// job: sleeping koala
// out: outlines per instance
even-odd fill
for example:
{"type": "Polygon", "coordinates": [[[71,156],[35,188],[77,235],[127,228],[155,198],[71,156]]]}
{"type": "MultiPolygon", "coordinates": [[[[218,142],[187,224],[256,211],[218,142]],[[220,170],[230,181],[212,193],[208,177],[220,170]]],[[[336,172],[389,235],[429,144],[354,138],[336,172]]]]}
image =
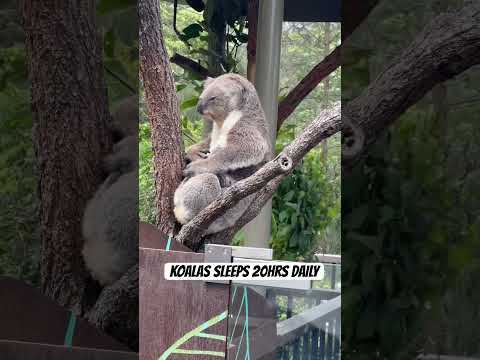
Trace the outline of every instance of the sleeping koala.
{"type": "MultiPolygon", "coordinates": [[[[236,74],[226,74],[213,79],[209,78],[205,83],[203,91],[199,99],[197,110],[205,119],[213,122],[213,128],[209,137],[203,141],[187,149],[187,158],[190,162],[184,170],[185,179],[179,186],[174,195],[174,212],[177,219],[181,224],[186,224],[203,209],[222,194],[223,189],[242,179],[251,175],[271,158],[271,146],[264,113],[254,86],[245,78],[236,74]]],[[[255,193],[245,198],[210,225],[205,234],[216,233],[234,225],[249,205],[255,193]]]]}
{"type": "Polygon", "coordinates": [[[94,278],[103,286],[110,285],[120,278],[130,267],[138,263],[138,233],[139,229],[138,220],[138,103],[128,97],[113,115],[114,125],[117,132],[113,135],[121,138],[114,144],[112,153],[107,155],[103,161],[103,168],[107,175],[105,179],[87,204],[82,221],[82,232],[84,240],[84,246],[82,252],[86,266],[94,278]]]}

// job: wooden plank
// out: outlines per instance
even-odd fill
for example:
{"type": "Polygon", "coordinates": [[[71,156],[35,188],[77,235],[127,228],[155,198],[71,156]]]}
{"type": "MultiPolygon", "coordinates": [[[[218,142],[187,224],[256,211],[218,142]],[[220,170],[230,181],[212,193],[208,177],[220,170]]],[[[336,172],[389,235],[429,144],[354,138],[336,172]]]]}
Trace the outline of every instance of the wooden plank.
{"type": "MultiPolygon", "coordinates": [[[[15,341],[60,345],[64,344],[66,333],[70,318],[70,312],[42,294],[39,290],[19,280],[6,277],[0,277],[0,319],[1,323],[0,330],[0,339],[15,341]]],[[[75,326],[71,345],[80,347],[113,350],[123,350],[128,351],[127,347],[97,329],[81,318],[75,318],[75,326]]]]}
{"type": "MultiPolygon", "coordinates": [[[[226,351],[227,322],[226,318],[222,320],[221,314],[226,315],[229,299],[229,286],[220,284],[207,284],[201,281],[168,281],[164,279],[164,263],[169,262],[203,262],[203,254],[140,248],[140,356],[141,360],[156,360],[162,357],[176,342],[180,343],[177,350],[223,353],[226,351]],[[202,333],[215,335],[217,339],[195,336],[191,334],[199,335],[198,326],[218,321],[216,324],[202,331],[202,333]],[[218,339],[223,336],[224,340],[218,339]]],[[[173,353],[167,359],[172,360],[187,359],[198,360],[204,360],[221,359],[221,357],[205,354],[195,354],[173,353]]]]}
{"type": "Polygon", "coordinates": [[[67,359],[72,360],[138,360],[138,354],[131,352],[115,351],[83,348],[77,347],[71,347],[23,342],[0,340],[0,352],[2,360],[63,360],[67,359]]]}
{"type": "MultiPolygon", "coordinates": [[[[140,222],[139,227],[139,237],[140,247],[146,248],[159,249],[166,249],[168,241],[168,236],[162,232],[158,230],[155,226],[144,222],[140,222]]],[[[192,252],[192,250],[177,241],[171,240],[170,243],[170,250],[180,251],[187,252],[192,252]]]]}

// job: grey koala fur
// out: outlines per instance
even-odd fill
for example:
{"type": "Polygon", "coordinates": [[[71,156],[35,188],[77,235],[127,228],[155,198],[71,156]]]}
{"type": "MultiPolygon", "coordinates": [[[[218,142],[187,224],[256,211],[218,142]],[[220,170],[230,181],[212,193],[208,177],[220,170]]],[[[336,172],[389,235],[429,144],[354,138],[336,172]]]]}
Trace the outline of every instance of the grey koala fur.
{"type": "MultiPolygon", "coordinates": [[[[123,109],[123,112],[134,118],[118,118],[118,112],[113,115],[114,123],[120,127],[122,139],[114,144],[112,153],[106,156],[103,162],[103,166],[107,176],[87,204],[82,221],[82,231],[84,242],[82,253],[87,268],[95,279],[103,286],[110,285],[120,278],[129,268],[138,262],[138,112],[134,115],[135,111],[123,109]]],[[[132,101],[132,105],[138,110],[138,106],[132,101]]]]}
{"type": "MultiPolygon", "coordinates": [[[[251,175],[271,158],[271,146],[264,113],[254,86],[248,80],[237,74],[226,74],[213,79],[209,78],[205,83],[203,91],[199,99],[198,110],[204,118],[213,122],[213,128],[209,137],[201,142],[190,147],[187,151],[187,160],[191,162],[186,167],[184,171],[185,179],[176,190],[174,197],[174,212],[178,221],[183,224],[187,223],[214,200],[220,196],[226,187],[230,186],[237,181],[251,175]]],[[[210,225],[204,234],[216,233],[234,225],[250,204],[255,194],[245,198],[210,225]]]]}

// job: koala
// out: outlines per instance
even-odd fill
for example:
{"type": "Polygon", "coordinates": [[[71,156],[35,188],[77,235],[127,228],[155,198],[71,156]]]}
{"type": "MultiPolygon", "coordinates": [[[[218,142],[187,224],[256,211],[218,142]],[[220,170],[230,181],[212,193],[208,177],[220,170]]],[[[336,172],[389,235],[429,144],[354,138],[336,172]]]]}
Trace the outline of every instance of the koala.
{"type": "MultiPolygon", "coordinates": [[[[120,139],[114,144],[112,152],[103,159],[103,166],[106,177],[86,206],[82,221],[82,233],[84,240],[82,254],[87,268],[95,279],[103,286],[110,285],[120,278],[130,267],[138,263],[138,131],[138,111],[134,119],[118,118],[118,113],[113,115],[114,123],[119,128],[120,139]],[[136,121],[137,127],[134,126],[136,121]]],[[[135,112],[133,110],[129,112],[131,118],[135,112]]],[[[132,103],[137,111],[139,106],[132,103]]],[[[123,114],[127,113],[125,108],[123,114]]]]}
{"type": "Polygon", "coordinates": [[[120,278],[130,267],[138,263],[138,177],[136,172],[132,171],[121,175],[110,175],[99,188],[92,199],[88,203],[83,218],[82,231],[85,242],[82,253],[86,266],[97,281],[103,286],[110,285],[120,278]]]}
{"type": "Polygon", "coordinates": [[[123,99],[120,101],[112,115],[112,120],[113,118],[111,129],[114,141],[117,142],[124,138],[124,137],[133,135],[138,136],[139,112],[139,99],[137,95],[133,95],[123,99]]]}
{"type": "MultiPolygon", "coordinates": [[[[205,83],[203,91],[199,99],[197,110],[206,120],[214,122],[210,136],[203,141],[188,148],[186,157],[189,162],[184,171],[185,178],[176,190],[174,196],[174,213],[178,221],[182,224],[187,223],[214,200],[220,196],[225,189],[240,180],[251,175],[265,163],[271,159],[271,145],[264,113],[254,86],[245,78],[236,74],[226,74],[213,79],[209,78],[205,83]]],[[[234,225],[250,204],[255,193],[243,199],[210,225],[205,234],[216,233],[234,225]]]]}

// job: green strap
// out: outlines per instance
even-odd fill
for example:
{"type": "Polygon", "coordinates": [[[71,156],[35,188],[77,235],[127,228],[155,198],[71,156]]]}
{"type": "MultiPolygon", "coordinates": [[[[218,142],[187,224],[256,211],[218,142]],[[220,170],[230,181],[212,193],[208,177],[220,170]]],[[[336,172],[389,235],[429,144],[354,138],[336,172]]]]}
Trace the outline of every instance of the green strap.
{"type": "Polygon", "coordinates": [[[76,322],[76,316],[71,310],[70,313],[69,320],[64,340],[64,345],[68,347],[72,347],[73,339],[75,330],[76,322]]]}
{"type": "Polygon", "coordinates": [[[166,247],[165,249],[166,251],[170,251],[172,238],[173,237],[172,234],[169,234],[167,241],[166,247]]]}

